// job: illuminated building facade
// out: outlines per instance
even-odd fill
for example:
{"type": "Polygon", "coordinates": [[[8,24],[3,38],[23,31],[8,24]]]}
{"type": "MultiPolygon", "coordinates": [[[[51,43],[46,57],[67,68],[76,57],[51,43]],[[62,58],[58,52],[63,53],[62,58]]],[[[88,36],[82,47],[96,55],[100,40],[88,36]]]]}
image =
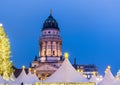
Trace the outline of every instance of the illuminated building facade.
{"type": "MultiPolygon", "coordinates": [[[[44,22],[43,25],[41,32],[41,35],[39,41],[39,56],[34,58],[36,59],[31,63],[31,67],[33,70],[36,69],[37,76],[41,79],[45,79],[46,78],[55,72],[61,65],[63,61],[62,56],[62,41],[60,33],[60,30],[57,22],[53,17],[51,12],[49,16],[44,22]]],[[[87,78],[90,78],[94,71],[95,72],[97,73],[97,67],[96,67],[89,65],[79,65],[75,63],[73,65],[76,70],[80,70],[83,71],[83,75],[87,75],[87,78]],[[80,68],[83,67],[82,69],[80,68]]]]}
{"type": "Polygon", "coordinates": [[[52,13],[50,13],[50,15],[45,21],[43,24],[43,26],[42,31],[41,29],[42,34],[39,41],[39,57],[35,58],[35,60],[33,61],[31,66],[32,68],[37,70],[37,73],[38,77],[43,79],[49,76],[54,72],[61,66],[62,60],[62,40],[60,34],[60,29],[59,29],[57,21],[53,18],[52,13]]]}
{"type": "Polygon", "coordinates": [[[76,59],[75,57],[73,67],[79,72],[83,74],[86,78],[90,79],[92,76],[93,75],[100,76],[99,72],[98,74],[98,69],[96,65],[92,64],[82,65],[76,63],[76,59]]]}

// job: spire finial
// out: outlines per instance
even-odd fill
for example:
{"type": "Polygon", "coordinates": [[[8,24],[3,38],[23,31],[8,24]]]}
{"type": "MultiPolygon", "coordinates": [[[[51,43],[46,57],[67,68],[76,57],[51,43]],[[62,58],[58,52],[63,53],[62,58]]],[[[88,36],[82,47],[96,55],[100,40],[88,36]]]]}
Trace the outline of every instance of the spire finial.
{"type": "Polygon", "coordinates": [[[36,74],[36,69],[34,69],[34,73],[36,74]]]}
{"type": "Polygon", "coordinates": [[[31,68],[29,68],[29,73],[31,70],[31,68]]]}
{"type": "Polygon", "coordinates": [[[65,59],[68,59],[69,55],[66,51],[64,54],[65,59]]]}
{"type": "Polygon", "coordinates": [[[22,69],[25,69],[25,66],[23,64],[22,69]]]}
{"type": "Polygon", "coordinates": [[[105,72],[105,73],[109,73],[107,72],[110,71],[111,66],[108,66],[105,72]]]}
{"type": "Polygon", "coordinates": [[[50,9],[50,15],[52,15],[52,9],[50,9]]]}

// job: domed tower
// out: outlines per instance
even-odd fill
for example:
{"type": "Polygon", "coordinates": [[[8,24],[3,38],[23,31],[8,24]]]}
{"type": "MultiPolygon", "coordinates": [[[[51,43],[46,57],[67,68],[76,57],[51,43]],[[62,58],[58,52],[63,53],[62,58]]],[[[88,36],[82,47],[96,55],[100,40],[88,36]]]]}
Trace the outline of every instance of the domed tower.
{"type": "Polygon", "coordinates": [[[56,71],[61,65],[63,61],[62,56],[62,40],[60,34],[60,29],[59,29],[57,21],[53,18],[52,14],[51,12],[48,18],[47,18],[43,24],[43,26],[41,30],[42,33],[40,37],[39,44],[39,57],[35,57],[35,59],[32,63],[30,67],[32,68],[32,74],[35,69],[36,71],[37,76],[41,79],[45,79],[56,71]]]}
{"type": "Polygon", "coordinates": [[[60,34],[60,29],[59,29],[57,21],[53,18],[52,14],[51,12],[48,18],[47,18],[43,24],[43,27],[41,31],[42,31],[42,36],[40,38],[39,44],[40,48],[39,53],[40,61],[43,62],[47,62],[60,61],[62,58],[62,40],[60,34]]]}

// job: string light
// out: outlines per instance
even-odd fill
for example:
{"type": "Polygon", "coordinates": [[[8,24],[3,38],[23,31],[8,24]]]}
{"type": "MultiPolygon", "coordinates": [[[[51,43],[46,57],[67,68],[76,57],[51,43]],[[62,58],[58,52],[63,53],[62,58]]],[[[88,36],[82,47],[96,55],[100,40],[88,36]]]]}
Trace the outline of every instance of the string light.
{"type": "Polygon", "coordinates": [[[9,78],[12,74],[13,72],[12,65],[13,67],[12,62],[13,61],[10,61],[11,50],[10,49],[10,43],[8,38],[3,28],[3,26],[0,22],[0,75],[2,75],[5,80],[9,80],[9,78]]]}

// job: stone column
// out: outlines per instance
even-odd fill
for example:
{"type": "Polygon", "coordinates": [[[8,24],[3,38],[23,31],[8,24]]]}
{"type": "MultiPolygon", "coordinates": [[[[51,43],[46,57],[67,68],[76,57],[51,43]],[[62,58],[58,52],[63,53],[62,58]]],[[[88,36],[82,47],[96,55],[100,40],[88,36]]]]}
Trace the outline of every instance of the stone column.
{"type": "Polygon", "coordinates": [[[56,56],[58,56],[58,42],[56,42],[56,56]]]}
{"type": "Polygon", "coordinates": [[[45,41],[45,53],[44,55],[46,58],[47,54],[47,41],[45,41]]]}
{"type": "Polygon", "coordinates": [[[53,42],[51,40],[51,56],[53,56],[53,42]]]}

